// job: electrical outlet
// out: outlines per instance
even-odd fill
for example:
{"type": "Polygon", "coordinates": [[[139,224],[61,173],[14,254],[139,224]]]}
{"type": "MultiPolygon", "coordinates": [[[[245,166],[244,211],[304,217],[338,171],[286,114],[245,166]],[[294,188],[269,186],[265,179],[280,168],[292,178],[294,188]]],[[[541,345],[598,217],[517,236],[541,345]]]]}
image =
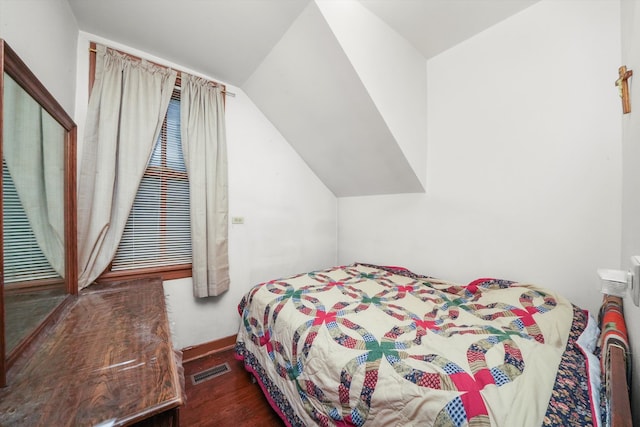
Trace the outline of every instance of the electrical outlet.
{"type": "Polygon", "coordinates": [[[632,297],[633,301],[636,306],[640,306],[640,256],[632,256],[631,259],[632,267],[631,271],[632,275],[631,292],[632,297]]]}
{"type": "Polygon", "coordinates": [[[244,224],[244,217],[232,217],[232,224],[244,224]]]}

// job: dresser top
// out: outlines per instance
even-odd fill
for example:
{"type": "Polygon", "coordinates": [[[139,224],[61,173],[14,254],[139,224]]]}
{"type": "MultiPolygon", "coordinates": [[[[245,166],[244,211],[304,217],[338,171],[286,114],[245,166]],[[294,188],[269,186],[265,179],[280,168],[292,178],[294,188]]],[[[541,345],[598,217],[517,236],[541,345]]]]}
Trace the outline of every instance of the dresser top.
{"type": "Polygon", "coordinates": [[[8,386],[0,390],[0,425],[23,426],[45,425],[66,426],[127,425],[180,405],[183,397],[182,390],[183,374],[179,359],[172,346],[161,279],[127,281],[116,285],[96,285],[88,288],[70,304],[58,322],[42,332],[34,344],[35,350],[26,352],[8,372],[8,386]]]}

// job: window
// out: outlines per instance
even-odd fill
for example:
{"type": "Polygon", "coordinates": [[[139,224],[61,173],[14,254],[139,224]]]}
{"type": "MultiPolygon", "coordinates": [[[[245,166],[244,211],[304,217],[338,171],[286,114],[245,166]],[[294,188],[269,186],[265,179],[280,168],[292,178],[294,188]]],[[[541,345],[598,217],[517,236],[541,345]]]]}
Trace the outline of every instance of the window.
{"type": "MultiPolygon", "coordinates": [[[[189,184],[182,149],[180,129],[180,71],[161,131],[141,182],[120,243],[110,266],[100,276],[97,281],[106,281],[155,276],[160,276],[165,280],[187,277],[191,277],[192,273],[189,184]]],[[[96,44],[92,42],[90,46],[89,82],[90,92],[95,78],[96,44]]],[[[135,60],[141,59],[132,55],[119,51],[135,60]]]]}
{"type": "Polygon", "coordinates": [[[141,182],[118,249],[111,266],[111,272],[153,268],[183,267],[191,262],[190,220],[189,215],[189,185],[182,151],[180,133],[180,92],[175,90],[169,105],[166,117],[149,163],[141,182]]]}

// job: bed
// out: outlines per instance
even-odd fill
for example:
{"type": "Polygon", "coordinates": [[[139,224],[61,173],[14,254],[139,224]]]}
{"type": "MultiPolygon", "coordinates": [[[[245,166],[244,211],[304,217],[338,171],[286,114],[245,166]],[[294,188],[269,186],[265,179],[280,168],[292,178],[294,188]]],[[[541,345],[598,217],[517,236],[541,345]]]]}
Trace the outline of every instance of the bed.
{"type": "Polygon", "coordinates": [[[271,405],[288,426],[415,426],[580,426],[631,425],[627,384],[628,346],[620,299],[606,297],[599,316],[603,334],[594,316],[577,307],[557,293],[539,287],[495,279],[480,279],[464,285],[417,274],[403,268],[358,263],[305,273],[256,285],[242,299],[238,307],[242,321],[236,343],[236,356],[255,377],[271,405]]]}

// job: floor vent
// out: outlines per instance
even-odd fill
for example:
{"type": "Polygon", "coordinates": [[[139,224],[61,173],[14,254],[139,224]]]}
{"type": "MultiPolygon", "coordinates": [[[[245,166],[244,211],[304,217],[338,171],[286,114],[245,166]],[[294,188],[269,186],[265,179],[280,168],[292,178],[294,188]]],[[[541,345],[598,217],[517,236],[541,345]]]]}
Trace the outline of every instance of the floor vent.
{"type": "Polygon", "coordinates": [[[191,374],[192,384],[196,385],[208,380],[224,374],[230,372],[231,370],[227,362],[218,365],[192,375],[191,374]]]}

